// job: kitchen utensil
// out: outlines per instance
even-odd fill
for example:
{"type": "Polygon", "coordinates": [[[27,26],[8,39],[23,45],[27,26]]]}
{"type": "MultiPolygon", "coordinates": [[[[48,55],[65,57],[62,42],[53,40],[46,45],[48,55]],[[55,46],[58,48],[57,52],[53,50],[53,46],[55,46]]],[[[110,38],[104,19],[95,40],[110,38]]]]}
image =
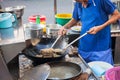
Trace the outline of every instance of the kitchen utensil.
{"type": "Polygon", "coordinates": [[[16,15],[15,14],[7,13],[0,13],[0,28],[7,28],[11,27],[15,24],[17,23],[16,15]],[[13,23],[14,23],[14,24],[13,25],[13,23]]]}
{"type": "Polygon", "coordinates": [[[42,26],[41,28],[40,24],[32,23],[30,25],[31,30],[30,28],[31,41],[31,42],[33,46],[37,45],[40,41],[40,39],[41,39],[43,34],[42,30],[42,26]]]}
{"type": "MultiPolygon", "coordinates": [[[[43,40],[41,39],[40,43],[35,46],[30,46],[26,48],[22,51],[23,55],[24,55],[28,58],[32,60],[34,62],[38,64],[45,63],[45,62],[58,61],[64,58],[64,56],[69,52],[67,51],[66,51],[63,53],[58,57],[50,57],[46,58],[42,57],[38,57],[35,55],[39,54],[39,52],[41,49],[50,48],[52,44],[55,40],[52,38],[48,38],[50,39],[45,39],[43,40]]],[[[67,43],[65,39],[66,38],[63,38],[61,37],[54,46],[53,48],[57,48],[62,49],[67,45],[67,43]]]]}
{"type": "Polygon", "coordinates": [[[83,34],[71,42],[63,49],[66,49],[70,46],[75,42],[80,39],[86,35],[87,35],[87,32],[83,34]]]}
{"type": "Polygon", "coordinates": [[[51,48],[55,47],[54,46],[60,38],[61,36],[60,34],[52,45],[51,48]]]}
{"type": "MultiPolygon", "coordinates": [[[[65,38],[60,37],[60,39],[58,39],[57,43],[52,47],[55,48],[62,49],[63,50],[60,56],[58,57],[48,57],[50,58],[37,57],[36,55],[40,53],[36,51],[36,48],[37,47],[37,48],[40,52],[40,50],[46,48],[50,48],[51,47],[51,43],[44,43],[46,44],[42,43],[37,45],[36,46],[36,47],[29,48],[25,49],[23,52],[25,56],[32,60],[36,63],[40,63],[38,64],[42,63],[54,61],[58,61],[62,59],[63,57],[64,59],[64,56],[68,53],[67,48],[76,41],[86,35],[88,33],[86,33],[82,35],[69,44],[67,46],[67,43],[65,39],[65,38]]],[[[46,42],[48,42],[47,40],[46,42]]]]}
{"type": "Polygon", "coordinates": [[[19,80],[46,80],[48,77],[50,73],[50,66],[47,64],[42,64],[29,70],[24,73],[24,76],[19,80]]]}
{"type": "Polygon", "coordinates": [[[24,12],[24,10],[25,6],[23,5],[17,5],[19,6],[6,7],[3,11],[3,12],[7,12],[11,13],[16,14],[17,18],[21,18],[23,16],[24,12]]]}
{"type": "Polygon", "coordinates": [[[57,38],[59,29],[62,27],[61,25],[57,24],[47,24],[46,27],[46,34],[51,37],[56,38],[57,38]]]}
{"type": "Polygon", "coordinates": [[[81,65],[75,64],[77,63],[67,62],[63,62],[57,61],[59,62],[51,62],[47,64],[50,65],[50,69],[51,67],[50,72],[50,73],[47,79],[48,80],[69,80],[81,74],[79,73],[82,73],[82,70],[80,66],[81,65]]]}

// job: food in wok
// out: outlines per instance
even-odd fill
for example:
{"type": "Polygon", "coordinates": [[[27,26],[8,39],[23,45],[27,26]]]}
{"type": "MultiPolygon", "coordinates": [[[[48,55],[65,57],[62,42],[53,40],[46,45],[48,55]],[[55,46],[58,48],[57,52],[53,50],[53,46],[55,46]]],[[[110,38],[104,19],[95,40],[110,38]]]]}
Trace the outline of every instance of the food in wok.
{"type": "Polygon", "coordinates": [[[60,57],[62,54],[62,49],[57,49],[49,48],[45,48],[47,49],[42,49],[38,52],[40,53],[35,56],[38,57],[42,57],[46,58],[53,57],[60,57]]]}

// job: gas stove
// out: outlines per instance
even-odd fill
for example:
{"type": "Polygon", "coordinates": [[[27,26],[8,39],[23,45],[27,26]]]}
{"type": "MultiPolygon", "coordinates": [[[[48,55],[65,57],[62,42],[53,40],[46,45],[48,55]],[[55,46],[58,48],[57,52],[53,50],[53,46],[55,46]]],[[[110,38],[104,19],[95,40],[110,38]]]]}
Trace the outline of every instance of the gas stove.
{"type": "MultiPolygon", "coordinates": [[[[19,56],[19,69],[20,75],[19,73],[20,79],[23,75],[24,77],[24,73],[32,68],[36,67],[36,66],[41,64],[34,65],[34,62],[26,57],[25,55],[21,54],[19,56]]],[[[76,54],[71,53],[74,51],[72,50],[71,49],[67,55],[66,55],[64,59],[61,59],[61,61],[66,61],[76,63],[80,65],[84,73],[84,71],[89,67],[82,61],[81,57],[77,56],[79,55],[75,53],[76,54]]],[[[89,78],[89,80],[100,80],[92,73],[89,78]]],[[[73,78],[72,80],[74,80],[73,78]]],[[[76,80],[76,79],[75,78],[75,80],[76,80]]]]}
{"type": "MultiPolygon", "coordinates": [[[[77,52],[77,47],[70,46],[67,50],[67,54],[64,55],[63,58],[58,59],[57,61],[65,61],[72,62],[77,64],[80,65],[83,71],[83,72],[88,68],[90,67],[87,65],[87,64],[77,52]]],[[[27,56],[23,53],[22,52],[19,56],[19,68],[20,76],[19,74],[20,78],[25,75],[24,74],[27,70],[31,70],[30,69],[35,67],[44,63],[48,62],[50,61],[48,60],[46,61],[41,63],[40,60],[42,59],[38,59],[39,61],[34,60],[27,56]]],[[[67,42],[66,38],[60,38],[53,48],[57,48],[64,49],[65,46],[66,48],[67,42]]],[[[42,40],[45,41],[45,42],[46,43],[42,42],[37,45],[36,46],[36,47],[39,51],[42,47],[42,50],[44,48],[48,48],[53,44],[50,42],[54,42],[54,40],[50,40],[48,41],[42,40]]],[[[90,79],[88,80],[99,80],[93,73],[90,75],[90,79]]],[[[50,60],[51,61],[55,61],[57,60],[50,60]]],[[[33,48],[32,46],[31,48],[33,48]]]]}

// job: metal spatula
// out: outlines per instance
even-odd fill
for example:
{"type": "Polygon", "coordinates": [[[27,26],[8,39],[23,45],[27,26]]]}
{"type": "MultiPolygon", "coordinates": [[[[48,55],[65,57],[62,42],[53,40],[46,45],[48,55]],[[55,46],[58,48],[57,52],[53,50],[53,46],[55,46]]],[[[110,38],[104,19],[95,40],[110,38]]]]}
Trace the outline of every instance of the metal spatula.
{"type": "Polygon", "coordinates": [[[54,46],[60,38],[62,35],[59,35],[55,41],[52,45],[51,48],[55,47],[54,46]]]}

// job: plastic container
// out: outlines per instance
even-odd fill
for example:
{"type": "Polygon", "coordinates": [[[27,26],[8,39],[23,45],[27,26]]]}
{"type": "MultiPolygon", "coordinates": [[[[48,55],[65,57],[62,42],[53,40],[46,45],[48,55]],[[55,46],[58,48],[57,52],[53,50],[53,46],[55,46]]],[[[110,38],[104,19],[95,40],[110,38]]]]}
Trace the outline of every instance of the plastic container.
{"type": "Polygon", "coordinates": [[[46,33],[46,16],[42,15],[33,15],[28,17],[30,18],[28,19],[30,23],[36,23],[36,19],[39,19],[35,17],[38,17],[40,18],[39,22],[40,20],[40,24],[43,29],[43,33],[46,33]]]}
{"type": "Polygon", "coordinates": [[[55,16],[57,24],[59,24],[63,26],[64,25],[71,20],[72,16],[72,14],[68,13],[58,13],[60,14],[56,14],[55,16]]]}
{"type": "Polygon", "coordinates": [[[0,34],[1,40],[13,39],[15,37],[14,32],[14,28],[13,27],[9,27],[9,28],[0,29],[0,34]]]}
{"type": "Polygon", "coordinates": [[[104,73],[109,69],[114,67],[110,64],[106,62],[100,61],[95,61],[88,63],[88,64],[92,70],[95,74],[96,76],[101,77],[101,76],[106,74],[104,73]]]}
{"type": "Polygon", "coordinates": [[[12,17],[11,19],[12,15],[11,13],[0,13],[0,28],[7,28],[12,27],[12,17]]]}
{"type": "Polygon", "coordinates": [[[30,24],[30,30],[31,42],[33,46],[37,45],[40,41],[42,37],[43,33],[42,28],[40,25],[40,24],[39,24],[34,23],[30,24]]]}
{"type": "Polygon", "coordinates": [[[120,66],[116,67],[114,67],[106,71],[106,72],[105,76],[106,80],[120,80],[120,66]]]}
{"type": "Polygon", "coordinates": [[[40,24],[46,24],[46,16],[42,15],[31,15],[33,16],[29,16],[28,21],[32,23],[36,23],[36,17],[39,16],[40,18],[40,24]]]}

